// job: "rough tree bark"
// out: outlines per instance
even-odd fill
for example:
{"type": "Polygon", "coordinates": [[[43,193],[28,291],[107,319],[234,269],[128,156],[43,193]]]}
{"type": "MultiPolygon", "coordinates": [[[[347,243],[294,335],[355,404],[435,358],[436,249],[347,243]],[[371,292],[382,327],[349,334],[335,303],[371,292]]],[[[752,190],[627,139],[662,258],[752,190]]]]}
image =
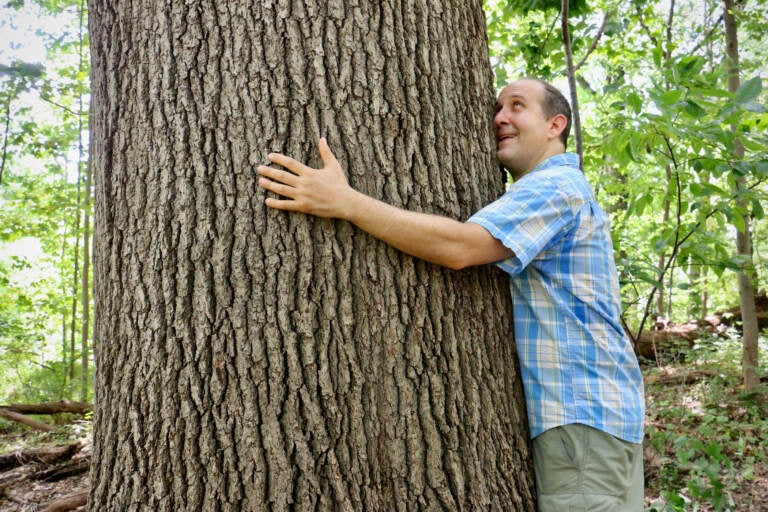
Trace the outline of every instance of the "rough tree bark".
{"type": "Polygon", "coordinates": [[[94,261],[96,372],[94,444],[89,508],[96,511],[259,510],[534,510],[523,397],[511,335],[511,308],[506,277],[489,267],[454,273],[402,255],[347,224],[266,210],[254,169],[274,150],[317,164],[315,140],[326,135],[357,189],[399,206],[463,219],[503,191],[502,181],[494,162],[490,121],[493,98],[481,1],[214,1],[89,0],[92,57],[92,154],[95,180],[94,261]]]}

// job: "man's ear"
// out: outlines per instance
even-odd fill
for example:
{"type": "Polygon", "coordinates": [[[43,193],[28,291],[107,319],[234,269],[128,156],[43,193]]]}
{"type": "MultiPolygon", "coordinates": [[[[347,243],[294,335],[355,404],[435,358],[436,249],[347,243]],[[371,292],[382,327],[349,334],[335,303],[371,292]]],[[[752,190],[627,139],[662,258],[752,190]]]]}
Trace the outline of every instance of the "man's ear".
{"type": "Polygon", "coordinates": [[[561,114],[556,114],[550,118],[550,132],[553,136],[553,138],[558,138],[563,131],[567,125],[567,119],[565,115],[561,114]]]}

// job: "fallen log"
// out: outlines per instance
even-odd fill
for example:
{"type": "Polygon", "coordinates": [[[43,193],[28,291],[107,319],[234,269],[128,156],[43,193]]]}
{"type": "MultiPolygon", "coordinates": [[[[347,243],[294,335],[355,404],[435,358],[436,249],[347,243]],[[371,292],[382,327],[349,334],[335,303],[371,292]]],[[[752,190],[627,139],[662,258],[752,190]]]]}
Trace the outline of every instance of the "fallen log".
{"type": "Polygon", "coordinates": [[[693,384],[703,380],[707,380],[719,375],[723,374],[719,372],[707,370],[692,370],[694,371],[676,372],[671,372],[669,371],[647,376],[645,380],[646,384],[674,385],[683,384],[693,384]]]}
{"type": "Polygon", "coordinates": [[[77,442],[72,444],[48,448],[11,452],[4,454],[0,454],[0,470],[16,467],[32,462],[39,462],[47,464],[53,464],[65,459],[69,459],[81,448],[81,443],[77,442]]]}
{"type": "Polygon", "coordinates": [[[0,485],[0,499],[5,499],[12,502],[22,505],[24,504],[24,501],[16,496],[16,495],[4,487],[0,485]]]}
{"type": "Polygon", "coordinates": [[[59,499],[47,505],[46,508],[42,509],[42,512],[66,512],[77,508],[87,503],[88,491],[82,491],[59,499]]]}
{"type": "Polygon", "coordinates": [[[11,411],[3,407],[0,407],[0,416],[11,421],[24,424],[35,429],[48,432],[54,430],[54,428],[46,423],[16,412],[11,411]]]}
{"type": "Polygon", "coordinates": [[[92,404],[84,402],[75,402],[67,400],[60,400],[60,401],[37,403],[39,404],[13,404],[2,406],[0,408],[22,414],[42,414],[47,415],[65,413],[83,414],[93,409],[92,404]]]}
{"type": "Polygon", "coordinates": [[[34,480],[39,480],[49,482],[57,481],[84,473],[88,471],[90,467],[90,458],[80,460],[47,470],[37,472],[29,475],[29,479],[34,480]]]}

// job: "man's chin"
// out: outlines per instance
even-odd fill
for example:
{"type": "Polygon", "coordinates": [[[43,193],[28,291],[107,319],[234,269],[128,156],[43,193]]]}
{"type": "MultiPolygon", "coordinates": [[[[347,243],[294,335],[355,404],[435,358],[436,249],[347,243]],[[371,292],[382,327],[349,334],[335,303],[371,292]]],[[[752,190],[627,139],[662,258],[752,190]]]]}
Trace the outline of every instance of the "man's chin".
{"type": "Polygon", "coordinates": [[[496,156],[499,162],[504,166],[509,169],[515,167],[516,160],[513,153],[509,149],[511,148],[501,148],[497,150],[496,156]]]}

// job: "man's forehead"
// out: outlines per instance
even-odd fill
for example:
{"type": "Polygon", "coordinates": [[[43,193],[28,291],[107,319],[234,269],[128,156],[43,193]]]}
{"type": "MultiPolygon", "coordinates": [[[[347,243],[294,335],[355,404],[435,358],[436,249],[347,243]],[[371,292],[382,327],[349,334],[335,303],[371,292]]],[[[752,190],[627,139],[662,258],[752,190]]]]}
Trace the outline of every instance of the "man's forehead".
{"type": "Polygon", "coordinates": [[[541,91],[541,84],[534,80],[518,80],[505,87],[499,94],[497,101],[497,103],[501,102],[506,99],[513,98],[519,98],[531,100],[539,98],[541,91]]]}

